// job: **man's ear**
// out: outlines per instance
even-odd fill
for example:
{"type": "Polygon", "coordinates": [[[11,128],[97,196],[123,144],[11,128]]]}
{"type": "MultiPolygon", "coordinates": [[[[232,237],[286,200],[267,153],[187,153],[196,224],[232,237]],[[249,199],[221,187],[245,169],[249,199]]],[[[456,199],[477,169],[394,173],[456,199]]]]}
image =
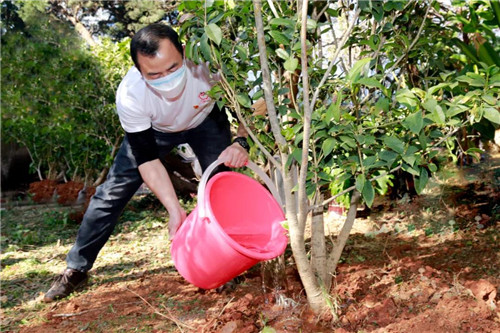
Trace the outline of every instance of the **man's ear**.
{"type": "Polygon", "coordinates": [[[184,60],[185,58],[185,45],[182,46],[183,52],[183,56],[182,54],[184,60]]]}

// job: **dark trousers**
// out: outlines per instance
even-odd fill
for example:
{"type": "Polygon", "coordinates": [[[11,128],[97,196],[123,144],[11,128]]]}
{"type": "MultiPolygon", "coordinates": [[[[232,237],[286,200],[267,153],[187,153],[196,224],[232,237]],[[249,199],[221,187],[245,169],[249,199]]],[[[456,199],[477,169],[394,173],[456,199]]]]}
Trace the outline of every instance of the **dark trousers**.
{"type": "MultiPolygon", "coordinates": [[[[106,181],[101,185],[97,187],[95,195],[93,196],[87,209],[77,235],[76,241],[66,257],[67,267],[81,271],[87,271],[91,269],[99,252],[108,240],[124,208],[143,182],[129,143],[125,137],[107,177],[106,181]]],[[[198,127],[177,133],[166,133],[155,131],[156,142],[159,148],[160,156],[165,156],[176,146],[183,143],[188,143],[196,155],[203,170],[209,166],[231,142],[230,126],[225,113],[214,106],[213,112],[198,127]]]]}

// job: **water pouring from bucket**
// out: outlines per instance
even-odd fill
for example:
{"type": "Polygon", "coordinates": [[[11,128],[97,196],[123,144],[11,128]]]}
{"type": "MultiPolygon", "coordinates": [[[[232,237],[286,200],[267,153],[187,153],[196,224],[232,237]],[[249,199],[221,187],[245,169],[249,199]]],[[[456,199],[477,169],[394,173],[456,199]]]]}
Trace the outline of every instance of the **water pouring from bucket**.
{"type": "Polygon", "coordinates": [[[188,216],[175,235],[171,247],[171,255],[178,272],[188,281],[198,287],[205,289],[214,289],[224,284],[261,261],[272,259],[284,253],[288,241],[285,230],[281,224],[285,219],[278,193],[274,185],[267,175],[255,164],[249,160],[247,166],[265,182],[271,193],[255,179],[237,172],[229,171],[220,172],[208,180],[212,172],[223,161],[217,160],[208,167],[201,178],[198,190],[198,204],[188,216]]]}

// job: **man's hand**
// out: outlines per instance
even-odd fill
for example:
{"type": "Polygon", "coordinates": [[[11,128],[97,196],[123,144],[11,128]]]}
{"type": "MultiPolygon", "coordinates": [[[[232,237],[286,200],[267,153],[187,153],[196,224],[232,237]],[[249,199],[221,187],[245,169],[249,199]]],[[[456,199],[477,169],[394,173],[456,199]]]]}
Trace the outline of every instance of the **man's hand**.
{"type": "Polygon", "coordinates": [[[235,142],[229,146],[219,155],[219,159],[223,161],[226,166],[233,168],[238,168],[246,165],[248,161],[249,155],[247,151],[242,146],[235,142]]]}
{"type": "Polygon", "coordinates": [[[178,209],[174,209],[171,211],[169,211],[169,221],[168,225],[169,235],[169,240],[173,239],[177,231],[186,218],[186,213],[180,206],[178,209]]]}

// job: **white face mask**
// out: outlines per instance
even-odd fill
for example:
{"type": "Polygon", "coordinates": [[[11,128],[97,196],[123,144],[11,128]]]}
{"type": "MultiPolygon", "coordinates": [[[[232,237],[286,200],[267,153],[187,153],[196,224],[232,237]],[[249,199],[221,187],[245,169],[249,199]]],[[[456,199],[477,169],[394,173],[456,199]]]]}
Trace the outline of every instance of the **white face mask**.
{"type": "Polygon", "coordinates": [[[151,80],[145,80],[149,85],[163,95],[168,98],[174,98],[178,96],[183,90],[185,86],[187,79],[185,62],[181,67],[174,72],[170,74],[160,78],[151,80]]]}

